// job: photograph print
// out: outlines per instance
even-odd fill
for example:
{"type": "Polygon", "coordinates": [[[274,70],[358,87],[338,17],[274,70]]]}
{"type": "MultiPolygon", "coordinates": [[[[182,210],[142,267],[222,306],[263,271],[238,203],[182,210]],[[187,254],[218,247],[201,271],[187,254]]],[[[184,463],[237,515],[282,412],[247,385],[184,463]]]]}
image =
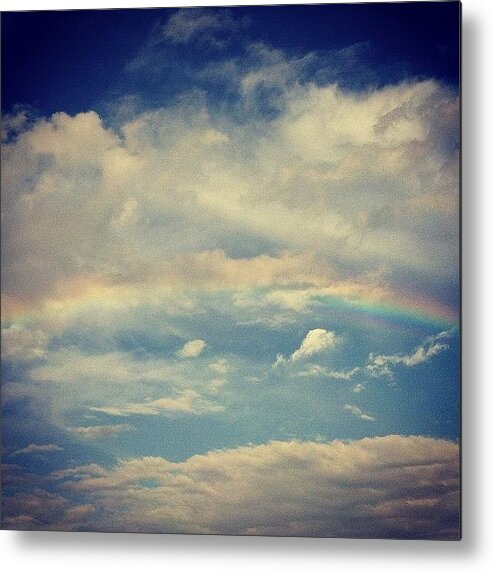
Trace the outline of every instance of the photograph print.
{"type": "Polygon", "coordinates": [[[459,1],[309,5],[9,12],[1,13],[2,81],[1,214],[2,528],[7,530],[122,532],[341,538],[460,540],[460,5],[459,1]]]}

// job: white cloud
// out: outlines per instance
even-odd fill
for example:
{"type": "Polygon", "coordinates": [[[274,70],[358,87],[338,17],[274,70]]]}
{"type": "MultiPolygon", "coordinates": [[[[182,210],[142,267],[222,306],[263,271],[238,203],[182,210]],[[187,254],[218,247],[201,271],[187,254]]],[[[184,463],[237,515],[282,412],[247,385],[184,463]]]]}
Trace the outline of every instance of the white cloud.
{"type": "Polygon", "coordinates": [[[207,344],[203,340],[199,339],[197,339],[186,342],[182,348],[176,352],[176,356],[183,358],[193,358],[197,357],[202,353],[205,348],[207,344]]]}
{"type": "Polygon", "coordinates": [[[324,377],[346,381],[351,379],[355,375],[361,371],[361,367],[355,367],[349,370],[332,370],[317,364],[308,364],[306,369],[300,371],[297,375],[301,377],[324,377]]]}
{"type": "Polygon", "coordinates": [[[89,407],[91,411],[103,413],[113,416],[146,415],[158,415],[164,412],[171,413],[199,415],[220,412],[224,410],[224,406],[213,403],[200,396],[197,392],[191,389],[186,389],[177,397],[165,397],[140,403],[136,403],[117,406],[89,407]]]}
{"type": "Polygon", "coordinates": [[[272,442],[266,445],[250,446],[193,456],[182,462],[174,463],[160,457],[147,457],[120,461],[114,468],[105,469],[96,465],[74,469],[65,475],[59,474],[60,490],[69,490],[87,496],[87,502],[100,508],[97,521],[91,522],[96,530],[119,530],[229,534],[313,535],[323,536],[430,538],[457,538],[459,533],[459,453],[457,443],[429,438],[391,435],[351,442],[272,442]]]}
{"type": "Polygon", "coordinates": [[[61,447],[55,444],[31,444],[23,448],[17,450],[10,454],[13,456],[16,455],[31,454],[46,453],[64,451],[63,447],[61,447]]]}
{"type": "Polygon", "coordinates": [[[290,358],[291,361],[295,361],[309,357],[319,353],[335,345],[337,339],[335,333],[321,328],[317,328],[309,331],[303,340],[299,348],[293,352],[290,358]]]}
{"type": "Polygon", "coordinates": [[[449,348],[448,344],[443,343],[438,340],[446,339],[452,335],[452,331],[444,331],[435,336],[430,337],[426,339],[423,345],[417,347],[413,353],[408,355],[394,354],[396,355],[376,355],[370,354],[366,368],[372,376],[378,377],[382,376],[391,377],[393,376],[392,366],[400,364],[409,367],[413,367],[429,360],[449,348]]]}
{"type": "Polygon", "coordinates": [[[344,410],[348,411],[352,414],[361,419],[367,421],[374,421],[377,419],[373,416],[368,414],[369,413],[365,413],[358,407],[350,404],[346,404],[345,406],[344,404],[344,410]]]}
{"type": "Polygon", "coordinates": [[[114,425],[100,425],[88,426],[72,427],[68,430],[84,438],[91,440],[95,440],[116,435],[124,431],[129,431],[132,427],[126,424],[118,424],[114,425]]]}
{"type": "MultiPolygon", "coordinates": [[[[133,295],[140,298],[164,286],[233,285],[279,284],[289,292],[272,293],[272,302],[293,309],[304,309],[309,298],[303,291],[306,287],[329,288],[336,286],[352,295],[390,298],[420,290],[415,284],[404,285],[399,275],[432,276],[443,284],[457,276],[457,237],[458,157],[449,141],[458,123],[458,99],[436,81],[410,82],[353,95],[333,86],[299,85],[294,65],[281,114],[260,129],[255,118],[238,125],[230,116],[211,116],[203,97],[185,97],[175,106],[142,113],[121,126],[121,136],[106,127],[94,111],[71,117],[63,113],[30,123],[15,140],[2,145],[2,186],[4,271],[2,289],[5,309],[38,306],[43,300],[85,295],[102,287],[134,288],[133,295]],[[370,276],[384,266],[391,269],[396,285],[381,285],[370,276]],[[249,256],[223,255],[247,244],[253,249],[249,256]],[[266,256],[264,244],[276,246],[288,255],[266,256]],[[362,275],[356,292],[354,276],[360,267],[362,275]],[[338,244],[333,250],[321,245],[338,244]]],[[[245,79],[252,70],[243,70],[245,79]]]]}

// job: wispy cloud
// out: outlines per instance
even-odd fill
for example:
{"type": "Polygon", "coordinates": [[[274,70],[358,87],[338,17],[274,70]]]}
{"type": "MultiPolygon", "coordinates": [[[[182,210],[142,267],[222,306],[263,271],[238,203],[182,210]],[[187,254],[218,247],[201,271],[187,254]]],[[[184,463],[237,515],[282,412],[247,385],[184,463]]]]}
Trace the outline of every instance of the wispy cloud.
{"type": "Polygon", "coordinates": [[[348,381],[354,376],[361,371],[362,368],[358,366],[348,370],[332,370],[326,367],[315,364],[308,364],[307,368],[300,371],[297,375],[301,377],[324,377],[348,381]]]}
{"type": "Polygon", "coordinates": [[[375,421],[376,419],[377,418],[364,412],[358,407],[350,404],[346,404],[345,406],[344,404],[344,409],[360,419],[367,421],[375,421]]]}
{"type": "Polygon", "coordinates": [[[12,453],[11,452],[11,456],[19,455],[45,453],[59,452],[64,450],[63,448],[55,444],[31,444],[23,448],[17,450],[12,453]]]}
{"type": "Polygon", "coordinates": [[[112,416],[116,416],[125,417],[131,415],[158,415],[164,412],[182,414],[192,414],[196,415],[220,412],[224,410],[223,406],[209,401],[202,397],[192,389],[185,389],[182,394],[177,397],[166,397],[141,403],[128,404],[120,406],[90,407],[91,411],[102,413],[112,416]]]}
{"type": "Polygon", "coordinates": [[[216,362],[209,364],[209,368],[214,372],[221,375],[225,375],[231,370],[231,366],[226,358],[221,358],[216,362]]]}
{"type": "Polygon", "coordinates": [[[192,42],[196,42],[203,46],[215,48],[221,48],[225,47],[235,33],[248,25],[249,21],[247,17],[239,18],[235,18],[230,10],[224,9],[219,10],[196,8],[185,8],[179,10],[173,14],[162,28],[164,38],[175,44],[186,44],[192,42]]]}
{"type": "Polygon", "coordinates": [[[98,425],[88,426],[72,427],[67,430],[89,440],[95,440],[104,438],[114,436],[122,432],[131,430],[133,426],[126,424],[118,424],[114,425],[98,425]]]}
{"type": "Polygon", "coordinates": [[[427,361],[449,348],[448,344],[442,342],[442,340],[447,339],[452,335],[453,331],[444,331],[435,336],[430,337],[426,339],[423,345],[417,347],[412,354],[376,355],[370,353],[366,369],[371,375],[377,377],[393,377],[393,372],[392,366],[398,365],[402,365],[406,367],[414,367],[427,361]]]}

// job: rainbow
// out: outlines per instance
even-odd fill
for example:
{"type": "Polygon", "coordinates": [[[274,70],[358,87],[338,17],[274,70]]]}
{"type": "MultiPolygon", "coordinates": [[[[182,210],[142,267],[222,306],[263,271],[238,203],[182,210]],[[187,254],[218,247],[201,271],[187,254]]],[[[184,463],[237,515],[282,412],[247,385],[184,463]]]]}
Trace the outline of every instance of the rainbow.
{"type": "MultiPolygon", "coordinates": [[[[388,300],[333,294],[319,293],[310,297],[311,302],[334,310],[355,323],[367,323],[377,328],[392,328],[408,330],[413,327],[426,326],[431,328],[446,329],[457,328],[459,324],[458,313],[432,300],[413,298],[402,298],[398,300],[388,300]]],[[[16,304],[4,297],[2,301],[2,322],[13,322],[20,323],[45,319],[56,313],[62,319],[82,313],[96,313],[104,307],[118,310],[146,303],[147,298],[141,291],[123,286],[93,285],[74,294],[58,299],[49,299],[35,306],[29,306],[16,304]]],[[[162,301],[166,304],[167,296],[175,290],[165,288],[157,291],[157,296],[151,294],[154,305],[162,293],[162,301]]],[[[200,292],[211,294],[210,288],[181,290],[181,292],[195,296],[200,292]]],[[[224,289],[213,289],[212,292],[231,295],[238,290],[226,288],[224,289]]],[[[251,288],[254,293],[261,296],[272,290],[270,288],[251,288]]]]}

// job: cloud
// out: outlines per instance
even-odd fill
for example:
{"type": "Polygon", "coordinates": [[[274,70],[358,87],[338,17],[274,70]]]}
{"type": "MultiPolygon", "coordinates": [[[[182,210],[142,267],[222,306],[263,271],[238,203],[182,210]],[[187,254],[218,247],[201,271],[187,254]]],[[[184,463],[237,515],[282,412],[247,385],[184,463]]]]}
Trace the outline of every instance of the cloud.
{"type": "Polygon", "coordinates": [[[46,453],[55,452],[59,452],[64,450],[63,448],[55,444],[47,444],[41,445],[35,444],[31,444],[23,448],[17,450],[10,454],[12,456],[16,455],[31,454],[46,453]]]}
{"type": "MultiPolygon", "coordinates": [[[[310,357],[323,351],[330,347],[333,347],[336,342],[337,338],[334,332],[319,328],[309,330],[298,349],[293,352],[288,361],[294,362],[305,358],[310,357]]],[[[274,365],[277,366],[287,362],[283,355],[278,354],[274,365]]]]}
{"type": "Polygon", "coordinates": [[[422,346],[418,346],[412,354],[406,355],[397,354],[393,355],[376,355],[370,354],[366,368],[372,376],[378,377],[382,376],[391,377],[393,376],[392,366],[397,365],[403,365],[407,367],[413,367],[429,360],[449,348],[449,345],[441,342],[440,340],[447,339],[452,335],[453,330],[440,332],[438,335],[427,338],[422,346]]]}
{"type": "Polygon", "coordinates": [[[222,378],[218,378],[220,379],[214,379],[209,383],[208,387],[211,394],[215,395],[219,393],[226,383],[226,380],[222,378]]]}
{"type": "Polygon", "coordinates": [[[355,367],[349,370],[331,370],[325,367],[321,366],[317,364],[308,364],[306,369],[300,371],[297,375],[300,377],[326,377],[346,381],[351,379],[355,375],[361,371],[361,367],[355,367]]]}
{"type": "Polygon", "coordinates": [[[352,414],[361,419],[367,421],[375,421],[376,419],[375,417],[363,412],[359,407],[353,405],[347,404],[345,405],[344,406],[344,410],[348,411],[352,414]]]}
{"type": "Polygon", "coordinates": [[[221,375],[225,375],[231,370],[231,366],[226,358],[221,358],[216,362],[209,364],[209,368],[214,372],[221,375]]]}
{"type": "Polygon", "coordinates": [[[309,331],[303,340],[299,349],[298,349],[292,354],[291,358],[294,362],[299,359],[305,358],[321,352],[334,345],[336,341],[336,337],[335,333],[321,328],[317,328],[309,331]]]}
{"type": "Polygon", "coordinates": [[[69,431],[89,440],[95,440],[113,436],[125,431],[129,431],[132,427],[126,424],[117,424],[115,425],[101,425],[87,426],[73,427],[69,428],[69,431]]]}
{"type": "Polygon", "coordinates": [[[112,416],[147,415],[158,415],[164,412],[183,414],[190,414],[199,415],[220,412],[224,410],[224,406],[210,402],[191,389],[186,389],[176,398],[170,397],[166,397],[141,403],[129,404],[118,406],[94,407],[88,408],[92,411],[103,413],[112,416]]]}
{"type": "Polygon", "coordinates": [[[29,492],[20,491],[16,496],[3,496],[4,511],[2,515],[2,527],[13,530],[55,530],[68,531],[80,529],[89,518],[95,514],[96,508],[91,504],[72,503],[62,495],[49,492],[41,488],[31,486],[29,492]]]}
{"type": "Polygon", "coordinates": [[[352,390],[355,393],[359,393],[363,392],[366,388],[365,384],[359,383],[355,385],[352,390]]]}
{"type": "Polygon", "coordinates": [[[238,19],[233,17],[231,11],[226,9],[216,10],[196,8],[187,8],[176,11],[162,28],[163,35],[166,39],[175,44],[186,44],[192,42],[196,42],[201,45],[216,48],[223,48],[230,40],[232,35],[248,24],[248,18],[238,19]]]}
{"type": "Polygon", "coordinates": [[[49,352],[43,364],[37,365],[30,370],[31,379],[41,382],[68,383],[93,382],[93,381],[119,384],[143,381],[162,381],[176,378],[176,374],[167,360],[158,358],[140,359],[130,353],[116,351],[107,353],[95,354],[89,354],[73,347],[66,347],[49,352]]]}
{"type": "MultiPolygon", "coordinates": [[[[201,284],[219,288],[278,284],[290,292],[271,293],[273,303],[302,309],[316,292],[307,295],[305,288],[334,289],[333,294],[388,300],[427,291],[420,283],[430,279],[447,286],[457,276],[457,155],[450,141],[458,115],[458,98],[436,81],[406,82],[356,95],[332,85],[299,84],[295,65],[282,111],[259,130],[258,118],[238,122],[225,111],[212,113],[206,97],[188,94],[171,106],[140,113],[120,125],[118,133],[107,127],[95,111],[70,116],[62,112],[45,119],[32,120],[16,138],[3,144],[2,187],[4,271],[2,275],[3,307],[12,310],[38,307],[48,300],[84,295],[105,288],[141,299],[170,287],[183,291],[201,284]],[[388,283],[371,278],[383,267],[390,269],[388,283]]],[[[247,78],[253,70],[243,68],[242,77],[247,78]]]]}
{"type": "Polygon", "coordinates": [[[186,342],[182,348],[176,352],[176,356],[183,358],[193,358],[197,357],[202,353],[205,348],[207,344],[203,340],[197,339],[186,342]]]}
{"type": "Polygon", "coordinates": [[[2,328],[1,332],[2,348],[2,358],[18,361],[29,361],[41,358],[45,355],[49,337],[47,333],[40,329],[30,328],[26,328],[19,324],[12,323],[2,328]]]}
{"type": "Polygon", "coordinates": [[[457,443],[432,438],[391,435],[350,442],[275,442],[196,455],[178,464],[156,456],[123,460],[109,470],[93,464],[58,476],[60,490],[87,497],[87,503],[99,506],[98,519],[91,522],[96,530],[236,534],[254,534],[351,537],[457,539],[459,534],[459,454],[457,443]]]}

